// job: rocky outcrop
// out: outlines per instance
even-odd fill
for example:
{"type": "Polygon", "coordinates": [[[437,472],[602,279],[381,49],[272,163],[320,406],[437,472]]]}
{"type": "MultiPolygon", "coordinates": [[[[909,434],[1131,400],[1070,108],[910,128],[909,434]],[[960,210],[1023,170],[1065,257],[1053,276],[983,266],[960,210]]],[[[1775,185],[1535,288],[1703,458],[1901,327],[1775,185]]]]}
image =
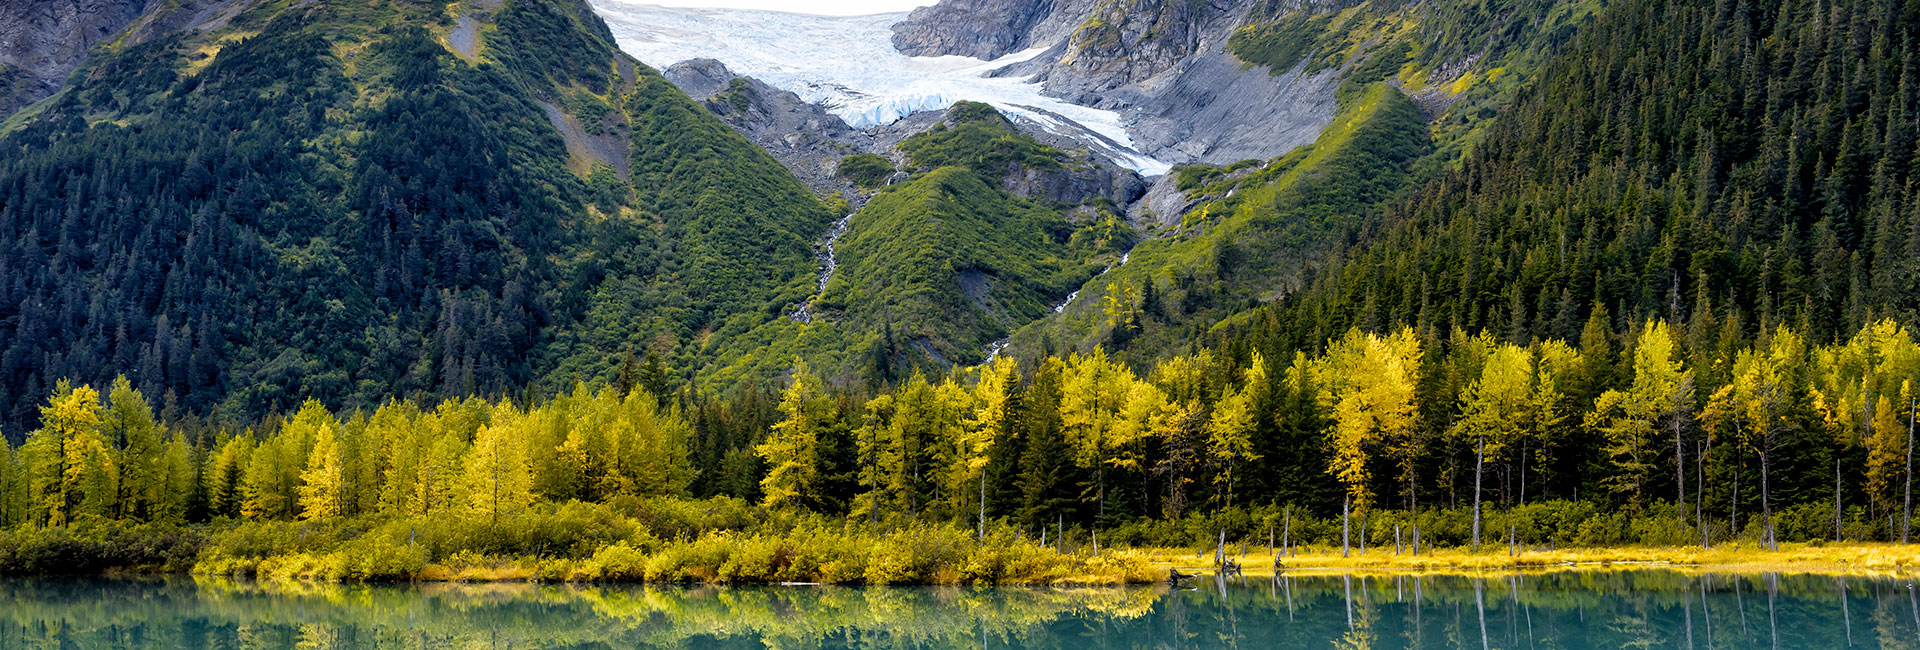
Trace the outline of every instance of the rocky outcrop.
{"type": "Polygon", "coordinates": [[[93,46],[116,37],[146,11],[152,0],[12,0],[0,3],[0,117],[11,114],[25,105],[55,93],[65,79],[82,61],[93,46]]]}
{"type": "Polygon", "coordinates": [[[945,0],[918,10],[894,27],[894,41],[903,51],[923,55],[957,54],[987,58],[1026,48],[1047,47],[1047,52],[996,71],[996,75],[1030,78],[1042,83],[1047,93],[1075,103],[1116,111],[1127,117],[1134,149],[1170,163],[1229,163],[1248,158],[1271,158],[1313,140],[1333,118],[1337,72],[1304,73],[1304,68],[1272,74],[1264,68],[1250,67],[1226,52],[1227,39],[1253,15],[1265,21],[1287,8],[1308,5],[1338,7],[1348,0],[945,0]]]}
{"type": "Polygon", "coordinates": [[[1063,167],[1030,168],[1014,164],[1002,179],[1002,187],[1015,195],[1033,200],[1071,205],[1077,205],[1104,198],[1120,206],[1128,205],[1145,192],[1148,186],[1136,173],[1115,167],[1101,158],[1089,156],[1063,167]]]}
{"type": "Polygon", "coordinates": [[[1247,159],[1267,159],[1314,141],[1331,121],[1336,110],[1337,70],[1330,69],[1307,75],[1303,67],[1275,76],[1263,68],[1248,68],[1225,52],[1209,51],[1194,57],[1156,93],[1144,93],[1125,112],[1135,120],[1130,133],[1138,147],[1168,161],[1225,164],[1247,159]]]}
{"type": "Polygon", "coordinates": [[[1043,77],[1049,90],[1090,105],[1098,94],[1123,86],[1145,82],[1162,73],[1181,67],[1188,59],[1204,49],[1224,43],[1243,11],[1231,0],[1102,0],[1071,34],[1060,55],[1043,77]]]}
{"type": "Polygon", "coordinates": [[[896,49],[913,56],[957,55],[989,60],[1030,48],[1035,41],[1034,29],[1059,9],[1073,10],[1073,5],[1088,3],[1071,0],[948,0],[934,5],[915,9],[906,20],[894,26],[893,42],[896,49]]]}
{"type": "Polygon", "coordinates": [[[731,126],[771,154],[816,192],[824,196],[839,192],[848,197],[858,196],[855,187],[838,176],[838,162],[847,155],[866,150],[874,143],[875,135],[854,129],[819,105],[807,103],[791,92],[775,88],[755,79],[738,76],[720,62],[712,59],[695,59],[674,64],[663,71],[664,76],[731,126]]]}

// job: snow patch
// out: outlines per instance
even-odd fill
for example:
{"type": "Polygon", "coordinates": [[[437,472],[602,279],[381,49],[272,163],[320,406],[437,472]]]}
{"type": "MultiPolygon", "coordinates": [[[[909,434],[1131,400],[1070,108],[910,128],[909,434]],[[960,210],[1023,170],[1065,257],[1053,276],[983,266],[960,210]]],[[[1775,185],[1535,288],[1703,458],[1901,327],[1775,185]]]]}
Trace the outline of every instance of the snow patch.
{"type": "Polygon", "coordinates": [[[959,100],[982,101],[1021,121],[1079,139],[1122,166],[1150,176],[1167,173],[1171,166],[1137,151],[1119,113],[1075,104],[1042,94],[1041,85],[1025,79],[985,76],[991,71],[1040,56],[1047,48],[1033,48],[989,61],[962,56],[910,57],[893,49],[891,26],[907,17],[905,13],[858,16],[826,16],[740,9],[667,8],[626,0],[590,0],[625,51],[657,69],[692,58],[717,58],[737,74],[750,76],[824,106],[857,129],[889,124],[913,113],[946,109],[959,100]]]}

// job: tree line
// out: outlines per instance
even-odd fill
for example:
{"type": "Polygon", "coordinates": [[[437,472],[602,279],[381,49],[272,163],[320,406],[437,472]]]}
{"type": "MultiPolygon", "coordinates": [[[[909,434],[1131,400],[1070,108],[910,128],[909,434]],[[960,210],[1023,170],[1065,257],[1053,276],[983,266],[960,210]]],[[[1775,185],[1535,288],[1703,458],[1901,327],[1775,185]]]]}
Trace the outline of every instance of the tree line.
{"type": "Polygon", "coordinates": [[[1904,538],[1909,527],[1916,380],[1920,380],[1920,342],[1891,320],[1873,323],[1842,343],[1815,345],[1791,327],[1777,326],[1748,341],[1729,331],[1702,339],[1655,319],[1616,334],[1596,317],[1577,345],[1554,338],[1522,345],[1485,334],[1429,338],[1412,329],[1349,332],[1314,349],[1283,354],[1202,350],[1137,372],[1099,350],[1021,363],[1008,358],[881,388],[831,386],[801,363],[777,395],[747,390],[719,401],[690,392],[662,396],[625,377],[603,387],[584,386],[532,404],[461,397],[429,406],[394,400],[370,411],[331,412],[316,401],[237,431],[194,420],[164,422],[141,393],[121,378],[103,396],[90,386],[61,383],[41,408],[42,425],[0,462],[0,525],[57,527],[88,519],[178,522],[221,520],[276,521],[447,514],[495,518],[547,502],[603,502],[622,496],[733,496],[756,500],[768,511],[810,511],[877,525],[916,520],[1040,530],[1069,523],[1095,531],[1283,505],[1323,515],[1466,508],[1474,516],[1470,543],[1482,542],[1481,514],[1548,500],[1587,501],[1637,514],[1661,509],[1705,544],[1742,535],[1772,546],[1782,505],[1827,501],[1835,537],[1904,538]]]}

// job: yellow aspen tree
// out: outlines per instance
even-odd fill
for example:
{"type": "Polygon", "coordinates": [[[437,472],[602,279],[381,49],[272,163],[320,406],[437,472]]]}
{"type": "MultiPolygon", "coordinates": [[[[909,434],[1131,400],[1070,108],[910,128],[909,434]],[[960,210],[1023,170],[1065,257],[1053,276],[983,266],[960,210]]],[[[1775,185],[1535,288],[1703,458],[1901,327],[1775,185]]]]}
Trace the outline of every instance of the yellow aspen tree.
{"type": "Polygon", "coordinates": [[[5,435],[0,435],[0,528],[11,527],[26,522],[26,496],[23,477],[25,471],[21,451],[11,446],[5,435]]]}
{"type": "Polygon", "coordinates": [[[661,412],[655,398],[642,390],[634,390],[621,397],[617,391],[606,387],[595,398],[603,403],[604,430],[608,439],[607,450],[613,457],[608,464],[612,475],[618,477],[618,492],[637,495],[680,495],[691,481],[691,471],[687,465],[686,442],[691,433],[686,423],[670,412],[661,412]]]}
{"type": "Polygon", "coordinates": [[[1315,367],[1315,383],[1321,387],[1321,400],[1333,413],[1332,457],[1328,471],[1345,486],[1352,512],[1365,512],[1371,504],[1368,464],[1371,447],[1408,435],[1415,423],[1415,389],[1418,384],[1421,352],[1418,338],[1410,328],[1404,328],[1387,337],[1353,330],[1332,344],[1326,356],[1315,367]]]}
{"type": "Polygon", "coordinates": [[[1094,473],[1093,499],[1101,516],[1105,515],[1106,479],[1109,468],[1118,463],[1124,464],[1126,459],[1117,457],[1129,441],[1118,439],[1115,434],[1133,379],[1131,373],[1112,363],[1102,349],[1096,348],[1092,354],[1070,356],[1063,378],[1059,411],[1064,434],[1074,448],[1076,464],[1094,473]]]}
{"type": "Polygon", "coordinates": [[[1523,448],[1520,461],[1519,501],[1524,505],[1527,492],[1529,466],[1537,474],[1550,463],[1547,450],[1554,448],[1559,441],[1555,437],[1577,435],[1580,430],[1563,427],[1563,423],[1577,410],[1566,390],[1584,363],[1578,351],[1565,342],[1557,339],[1540,342],[1537,346],[1530,414],[1526,422],[1528,429],[1520,438],[1523,448]]]}
{"type": "Polygon", "coordinates": [[[208,459],[202,479],[208,513],[215,517],[240,517],[243,498],[241,492],[242,479],[254,446],[252,431],[248,430],[241,435],[228,437],[217,446],[208,459]]]}
{"type": "Polygon", "coordinates": [[[767,439],[755,446],[755,452],[770,468],[761,482],[764,506],[777,509],[793,509],[804,507],[819,479],[819,437],[826,406],[822,404],[824,391],[819,379],[810,372],[803,361],[796,365],[790,384],[783,394],[779,409],[783,417],[774,427],[767,439]]]}
{"type": "Polygon", "coordinates": [[[306,402],[288,425],[288,429],[299,429],[283,433],[311,438],[312,443],[308,451],[297,489],[300,518],[306,520],[322,520],[343,516],[345,500],[345,473],[337,423],[322,405],[311,399],[306,402]]]}
{"type": "Polygon", "coordinates": [[[560,454],[571,468],[574,497],[592,501],[599,501],[619,493],[624,483],[616,464],[611,433],[606,426],[612,391],[592,392],[582,383],[576,383],[571,395],[564,402],[564,417],[567,434],[559,449],[560,454]]]}
{"type": "Polygon", "coordinates": [[[1009,357],[1003,356],[979,370],[980,375],[972,390],[971,410],[966,419],[963,436],[957,446],[959,462],[955,464],[956,493],[960,493],[964,482],[977,481],[978,487],[975,503],[977,512],[977,537],[984,540],[985,526],[987,466],[994,448],[1004,436],[1013,416],[1013,393],[1019,382],[1018,365],[1009,357]]]}
{"type": "Polygon", "coordinates": [[[108,395],[108,403],[103,415],[103,434],[111,446],[118,451],[116,487],[119,491],[115,516],[145,521],[151,520],[160,503],[168,498],[167,489],[168,476],[164,462],[165,442],[148,401],[123,375],[114,380],[108,395]]]}
{"type": "Polygon", "coordinates": [[[296,513],[298,477],[305,460],[305,454],[296,439],[283,433],[266,439],[250,456],[241,480],[242,516],[254,519],[289,519],[296,513]]]}
{"type": "Polygon", "coordinates": [[[502,401],[495,408],[489,424],[482,426],[476,434],[471,453],[467,455],[465,469],[466,492],[469,505],[474,512],[487,516],[490,521],[497,521],[500,515],[518,512],[534,503],[532,471],[527,462],[523,427],[529,421],[508,402],[502,401]]]}
{"type": "Polygon", "coordinates": [[[1457,438],[1470,442],[1475,450],[1475,472],[1473,497],[1472,544],[1477,549],[1481,543],[1484,464],[1488,457],[1501,458],[1509,446],[1518,440],[1527,427],[1526,420],[1533,410],[1534,374],[1530,352],[1515,345],[1503,344],[1497,346],[1488,354],[1480,375],[1468,388],[1462,398],[1462,417],[1456,422],[1453,432],[1457,438]]]}
{"type": "Polygon", "coordinates": [[[1252,433],[1257,417],[1256,395],[1265,388],[1268,378],[1264,357],[1256,351],[1244,376],[1244,383],[1236,389],[1230,389],[1216,405],[1206,427],[1208,438],[1208,455],[1217,469],[1214,481],[1216,488],[1223,497],[1223,507],[1231,509],[1237,469],[1243,464],[1258,460],[1261,456],[1254,451],[1252,433]]]}
{"type": "Polygon", "coordinates": [[[415,425],[422,418],[418,408],[412,401],[388,401],[377,408],[367,421],[366,432],[370,446],[378,448],[377,461],[380,483],[377,505],[378,512],[389,515],[412,514],[410,508],[412,488],[416,485],[420,462],[423,455],[415,425]]]}
{"type": "Polygon", "coordinates": [[[1632,384],[1625,390],[1610,390],[1600,394],[1586,419],[1588,426],[1603,433],[1607,439],[1606,449],[1615,471],[1605,480],[1610,489],[1626,496],[1634,509],[1644,507],[1649,497],[1645,492],[1659,470],[1660,436],[1663,425],[1679,427],[1693,405],[1693,373],[1682,366],[1672,329],[1663,321],[1649,321],[1643,327],[1635,346],[1632,384]]]}
{"type": "Polygon", "coordinates": [[[916,373],[894,393],[894,413],[881,439],[877,459],[883,479],[885,503],[909,514],[918,514],[931,502],[939,500],[947,453],[942,442],[948,440],[949,414],[940,387],[930,383],[922,373],[916,373]]]}
{"type": "Polygon", "coordinates": [[[148,499],[153,509],[148,515],[153,522],[183,523],[186,517],[189,501],[194,492],[194,486],[197,478],[194,465],[192,448],[183,434],[176,432],[166,444],[161,463],[164,469],[161,491],[148,499]]]}
{"type": "Polygon", "coordinates": [[[1806,353],[1803,339],[1783,325],[1770,337],[1765,350],[1744,350],[1737,356],[1730,382],[1715,393],[1709,401],[1706,418],[1719,435],[1723,430],[1737,440],[1745,450],[1755,453],[1761,462],[1762,545],[1768,548],[1778,548],[1771,508],[1771,468],[1774,455],[1785,435],[1793,430],[1793,419],[1788,417],[1795,398],[1793,391],[1804,389],[1802,376],[1806,353]]]}
{"type": "Polygon", "coordinates": [[[1154,438],[1159,441],[1164,452],[1153,468],[1155,474],[1164,478],[1167,492],[1162,511],[1170,519],[1177,519],[1186,511],[1189,486],[1196,482],[1195,476],[1203,461],[1206,453],[1208,414],[1204,402],[1210,392],[1210,383],[1216,374],[1212,354],[1203,350],[1199,355],[1177,357],[1163,362],[1156,367],[1152,375],[1154,384],[1160,387],[1168,400],[1167,409],[1154,426],[1154,438]]]}
{"type": "MultiPolygon", "coordinates": [[[[1908,430],[1900,409],[1888,395],[1880,395],[1873,413],[1871,437],[1869,441],[1866,474],[1866,490],[1878,511],[1894,511],[1900,507],[1899,481],[1904,478],[1908,430]]],[[[1904,391],[1898,396],[1901,402],[1907,402],[1909,393],[1904,391]]]]}
{"type": "Polygon", "coordinates": [[[892,434],[892,422],[895,410],[893,394],[881,394],[865,402],[862,425],[854,432],[858,468],[855,479],[863,491],[855,498],[850,514],[856,518],[865,518],[871,523],[877,523],[879,514],[888,502],[888,472],[883,462],[892,434]]]}
{"type": "Polygon", "coordinates": [[[101,433],[101,407],[98,392],[88,386],[74,387],[62,380],[57,385],[49,404],[41,408],[42,427],[30,435],[26,446],[31,449],[32,464],[30,486],[36,522],[49,526],[64,526],[82,511],[102,514],[110,508],[113,495],[110,451],[101,433]]]}

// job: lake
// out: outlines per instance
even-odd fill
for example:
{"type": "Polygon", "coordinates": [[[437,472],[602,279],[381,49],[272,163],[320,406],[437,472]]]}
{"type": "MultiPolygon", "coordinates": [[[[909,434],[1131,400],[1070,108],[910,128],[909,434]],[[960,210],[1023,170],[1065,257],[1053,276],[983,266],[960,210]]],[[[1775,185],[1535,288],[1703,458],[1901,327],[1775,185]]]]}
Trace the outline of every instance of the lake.
{"type": "Polygon", "coordinates": [[[1223,581],[1206,579],[1182,588],[657,587],[496,584],[355,585],[260,583],[214,579],[77,579],[0,581],[0,648],[534,648],[557,647],[804,648],[1391,648],[1563,649],[1616,648],[1920,648],[1920,596],[1908,579],[1790,575],[1713,575],[1637,570],[1460,576],[1319,576],[1223,581]]]}

